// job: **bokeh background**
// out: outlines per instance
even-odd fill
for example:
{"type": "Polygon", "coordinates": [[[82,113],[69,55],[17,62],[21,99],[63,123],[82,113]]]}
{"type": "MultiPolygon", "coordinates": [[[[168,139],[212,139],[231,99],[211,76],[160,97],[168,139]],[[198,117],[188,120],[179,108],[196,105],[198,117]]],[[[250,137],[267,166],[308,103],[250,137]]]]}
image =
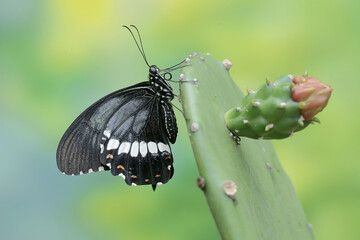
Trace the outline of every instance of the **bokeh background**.
{"type": "Polygon", "coordinates": [[[289,139],[274,142],[279,158],[290,177],[318,240],[357,239],[360,235],[360,167],[359,144],[360,30],[360,1],[353,0],[251,1],[240,0],[216,1],[185,1],[57,0],[1,0],[0,6],[0,239],[220,239],[202,193],[196,187],[197,170],[181,114],[177,114],[180,131],[177,143],[173,147],[176,173],[170,183],[160,186],[154,194],[151,187],[128,187],[122,180],[104,172],[76,177],[64,176],[57,169],[55,155],[58,142],[65,130],[80,112],[105,94],[147,79],[147,69],[130,35],[121,25],[134,24],[140,28],[149,62],[164,68],[175,64],[194,51],[209,52],[220,60],[230,58],[235,66],[230,70],[234,80],[243,90],[256,88],[268,75],[271,79],[286,74],[300,74],[305,71],[331,85],[334,91],[326,110],[318,115],[322,124],[313,126],[289,139]]]}

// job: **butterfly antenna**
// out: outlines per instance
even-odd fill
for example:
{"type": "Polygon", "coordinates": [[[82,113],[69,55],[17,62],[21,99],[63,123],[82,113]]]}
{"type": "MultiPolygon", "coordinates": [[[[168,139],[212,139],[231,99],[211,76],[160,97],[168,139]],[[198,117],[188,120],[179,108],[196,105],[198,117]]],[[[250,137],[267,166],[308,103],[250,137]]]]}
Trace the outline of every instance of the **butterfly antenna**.
{"type": "Polygon", "coordinates": [[[140,41],[140,45],[144,56],[146,63],[147,61],[147,60],[145,52],[143,46],[141,37],[140,33],[138,29],[135,25],[129,25],[134,28],[135,28],[138,34],[138,35],[140,41]]]}
{"type": "Polygon", "coordinates": [[[160,72],[170,70],[171,71],[175,70],[179,68],[185,67],[183,66],[177,67],[178,66],[184,63],[186,61],[184,60],[179,63],[167,68],[159,70],[162,71],[160,72]],[[177,68],[175,68],[176,66],[177,68]],[[175,69],[173,69],[174,67],[175,69]]]}
{"type": "Polygon", "coordinates": [[[187,64],[189,65],[184,65],[173,68],[160,70],[160,72],[165,71],[169,72],[174,71],[178,69],[185,68],[183,67],[191,66],[191,64],[187,64]]]}
{"type": "Polygon", "coordinates": [[[138,29],[133,25],[129,25],[132,26],[137,30],[139,37],[141,45],[141,49],[133,33],[129,27],[125,25],[121,26],[127,29],[128,29],[132,36],[140,52],[143,57],[144,60],[146,64],[150,67],[150,65],[149,65],[147,60],[143,49],[140,35],[138,29]]]}

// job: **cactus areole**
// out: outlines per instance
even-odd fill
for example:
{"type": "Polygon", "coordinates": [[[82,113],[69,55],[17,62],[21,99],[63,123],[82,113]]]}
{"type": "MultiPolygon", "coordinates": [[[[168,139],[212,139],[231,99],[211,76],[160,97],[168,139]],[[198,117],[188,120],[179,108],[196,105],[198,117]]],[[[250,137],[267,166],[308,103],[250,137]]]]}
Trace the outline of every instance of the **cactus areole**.
{"type": "Polygon", "coordinates": [[[327,104],[331,94],[332,90],[329,86],[323,83],[318,79],[304,75],[296,76],[288,75],[279,78],[272,82],[267,79],[266,83],[255,91],[250,91],[241,101],[239,105],[228,111],[225,115],[225,122],[230,131],[236,136],[243,136],[256,139],[280,139],[288,137],[294,133],[307,127],[312,122],[316,122],[319,120],[314,117],[318,112],[322,111],[327,104]]]}

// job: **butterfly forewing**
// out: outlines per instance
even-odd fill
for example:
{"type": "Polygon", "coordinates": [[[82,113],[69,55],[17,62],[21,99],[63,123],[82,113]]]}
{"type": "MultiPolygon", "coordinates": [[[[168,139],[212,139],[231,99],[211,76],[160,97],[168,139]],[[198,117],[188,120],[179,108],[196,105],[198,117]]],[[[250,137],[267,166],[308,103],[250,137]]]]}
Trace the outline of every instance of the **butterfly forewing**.
{"type": "Polygon", "coordinates": [[[101,131],[106,121],[116,109],[118,106],[130,100],[135,92],[139,89],[148,88],[148,83],[144,82],[112,93],[102,98],[85,110],[69,127],[61,139],[57,151],[57,164],[60,171],[69,175],[77,175],[94,171],[95,172],[101,170],[108,170],[108,167],[102,165],[100,161],[100,150],[99,139],[101,136],[101,131]]]}
{"type": "Polygon", "coordinates": [[[65,133],[60,142],[57,153],[57,161],[59,169],[66,174],[76,175],[88,172],[111,169],[112,175],[122,176],[128,185],[138,185],[166,183],[173,176],[173,160],[168,140],[175,142],[177,133],[176,120],[171,105],[166,102],[160,100],[148,82],[144,82],[108,95],[95,103],[86,110],[76,119],[65,133]]]}

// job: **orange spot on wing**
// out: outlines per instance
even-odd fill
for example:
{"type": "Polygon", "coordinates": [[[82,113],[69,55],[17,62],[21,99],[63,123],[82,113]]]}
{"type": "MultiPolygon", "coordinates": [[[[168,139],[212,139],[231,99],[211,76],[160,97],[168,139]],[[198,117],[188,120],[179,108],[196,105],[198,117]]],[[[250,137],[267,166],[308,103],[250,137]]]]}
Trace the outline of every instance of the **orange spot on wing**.
{"type": "Polygon", "coordinates": [[[166,158],[165,156],[165,160],[171,159],[171,156],[167,156],[166,158]]]}
{"type": "Polygon", "coordinates": [[[108,158],[113,159],[113,155],[112,154],[108,154],[106,158],[108,158]]]}
{"type": "Polygon", "coordinates": [[[135,175],[130,176],[134,179],[138,177],[135,175]]]}
{"type": "Polygon", "coordinates": [[[145,179],[145,182],[149,182],[149,179],[145,179]]]}
{"type": "Polygon", "coordinates": [[[156,176],[155,174],[155,178],[157,178],[161,176],[162,175],[157,174],[156,176]]]}
{"type": "Polygon", "coordinates": [[[120,169],[125,170],[125,169],[123,165],[118,165],[117,168],[120,169]]]}

